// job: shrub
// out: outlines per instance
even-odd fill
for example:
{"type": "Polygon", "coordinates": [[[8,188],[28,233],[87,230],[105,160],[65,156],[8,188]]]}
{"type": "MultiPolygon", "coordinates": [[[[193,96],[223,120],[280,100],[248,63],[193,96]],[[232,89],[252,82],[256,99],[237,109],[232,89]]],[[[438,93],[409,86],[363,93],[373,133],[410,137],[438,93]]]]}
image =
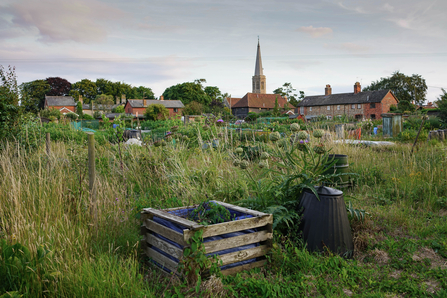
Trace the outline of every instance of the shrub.
{"type": "Polygon", "coordinates": [[[152,104],[147,107],[145,112],[144,115],[146,119],[151,120],[165,120],[169,115],[169,111],[164,105],[160,104],[152,104]]]}

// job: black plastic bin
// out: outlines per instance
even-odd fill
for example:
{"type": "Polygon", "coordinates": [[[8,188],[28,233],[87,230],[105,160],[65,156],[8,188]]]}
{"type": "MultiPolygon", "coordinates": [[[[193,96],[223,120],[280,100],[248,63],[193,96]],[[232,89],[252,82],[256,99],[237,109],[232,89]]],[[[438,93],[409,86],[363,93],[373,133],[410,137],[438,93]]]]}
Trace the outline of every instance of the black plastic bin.
{"type": "Polygon", "coordinates": [[[304,192],[300,201],[299,208],[301,215],[300,231],[302,231],[303,240],[307,245],[307,249],[312,252],[329,250],[333,253],[338,254],[347,258],[352,258],[354,250],[351,229],[344,200],[342,191],[327,187],[322,186],[316,188],[319,198],[319,200],[309,189],[304,192]]]}

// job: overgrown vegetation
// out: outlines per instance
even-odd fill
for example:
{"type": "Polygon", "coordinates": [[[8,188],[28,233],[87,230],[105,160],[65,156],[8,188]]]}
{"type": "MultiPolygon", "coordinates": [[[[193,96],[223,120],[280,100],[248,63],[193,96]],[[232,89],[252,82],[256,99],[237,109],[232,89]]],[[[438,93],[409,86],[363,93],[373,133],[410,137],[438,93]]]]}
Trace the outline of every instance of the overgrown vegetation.
{"type": "MultiPolygon", "coordinates": [[[[92,218],[87,169],[86,134],[63,123],[42,124],[33,116],[17,107],[17,90],[13,68],[5,72],[2,68],[1,113],[0,171],[0,295],[7,297],[158,297],[162,294],[166,297],[265,297],[336,296],[381,297],[387,296],[442,297],[447,296],[447,219],[447,145],[441,140],[426,141],[424,134],[411,155],[413,136],[405,137],[405,133],[421,125],[417,117],[408,119],[402,134],[393,140],[398,141],[394,146],[384,147],[353,146],[332,141],[335,122],[326,120],[298,125],[282,119],[233,126],[225,125],[217,120],[203,118],[184,127],[178,120],[148,122],[152,130],[164,130],[158,141],[148,137],[142,147],[125,145],[121,142],[125,122],[118,118],[116,129],[106,120],[95,134],[96,187],[98,204],[98,219],[92,218]],[[184,250],[183,272],[190,277],[184,281],[171,276],[167,277],[153,266],[140,251],[139,221],[140,209],[148,207],[164,209],[197,204],[215,199],[275,214],[274,247],[266,267],[221,278],[216,269],[208,280],[201,280],[207,268],[219,265],[206,257],[201,248],[201,234],[194,235],[190,250],[184,250]],[[322,175],[327,165],[327,153],[348,154],[350,171],[356,174],[354,188],[344,189],[355,244],[354,259],[346,260],[328,251],[317,254],[308,253],[297,231],[298,214],[295,208],[301,191],[327,179],[322,175]],[[45,146],[45,135],[48,131],[51,136],[49,155],[45,146]]],[[[218,212],[207,218],[204,213],[196,214],[199,221],[218,222],[222,212],[218,212]]],[[[441,126],[435,119],[426,122],[423,133],[441,126]]],[[[347,124],[348,129],[366,128],[378,122],[347,124]]],[[[362,138],[384,140],[370,132],[362,138]]]]}

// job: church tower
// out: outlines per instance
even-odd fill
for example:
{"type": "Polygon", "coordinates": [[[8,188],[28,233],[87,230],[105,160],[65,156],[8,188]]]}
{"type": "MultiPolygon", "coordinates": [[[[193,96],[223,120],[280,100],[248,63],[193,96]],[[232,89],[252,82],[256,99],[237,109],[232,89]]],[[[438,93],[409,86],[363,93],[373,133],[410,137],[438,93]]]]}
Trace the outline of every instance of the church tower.
{"type": "Polygon", "coordinates": [[[257,53],[255,67],[255,72],[253,77],[252,78],[252,82],[253,86],[252,89],[252,93],[255,93],[266,94],[266,78],[263,74],[263,70],[261,56],[259,40],[259,38],[258,37],[257,53]]]}

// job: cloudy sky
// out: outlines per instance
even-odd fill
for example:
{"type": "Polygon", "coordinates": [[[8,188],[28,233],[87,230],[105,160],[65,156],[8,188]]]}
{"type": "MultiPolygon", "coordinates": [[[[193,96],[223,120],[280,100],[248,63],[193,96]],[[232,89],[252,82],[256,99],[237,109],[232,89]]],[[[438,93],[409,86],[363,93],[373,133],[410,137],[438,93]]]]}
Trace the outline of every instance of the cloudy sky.
{"type": "Polygon", "coordinates": [[[441,93],[440,87],[447,88],[447,0],[391,0],[387,1],[371,0],[228,0],[224,1],[194,0],[0,0],[0,65],[15,65],[19,83],[56,76],[62,77],[73,83],[85,78],[93,80],[104,78],[152,88],[157,98],[169,86],[205,77],[208,86],[216,86],[235,97],[240,97],[251,90],[251,78],[254,73],[257,41],[259,35],[264,70],[267,80],[267,93],[287,82],[308,95],[322,94],[326,84],[331,84],[333,93],[352,92],[354,83],[358,81],[365,86],[398,70],[407,75],[421,74],[429,87],[427,99],[433,102],[441,93]]]}

